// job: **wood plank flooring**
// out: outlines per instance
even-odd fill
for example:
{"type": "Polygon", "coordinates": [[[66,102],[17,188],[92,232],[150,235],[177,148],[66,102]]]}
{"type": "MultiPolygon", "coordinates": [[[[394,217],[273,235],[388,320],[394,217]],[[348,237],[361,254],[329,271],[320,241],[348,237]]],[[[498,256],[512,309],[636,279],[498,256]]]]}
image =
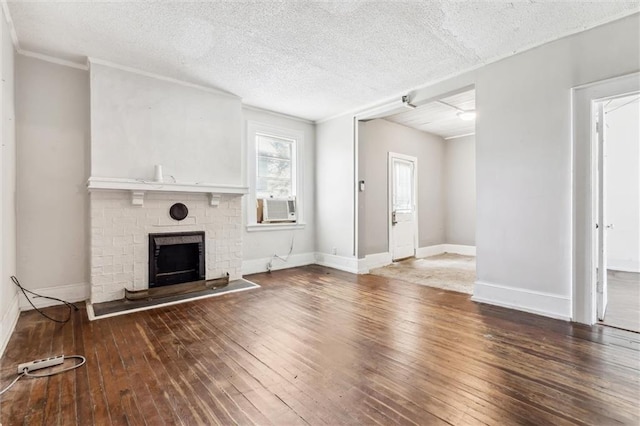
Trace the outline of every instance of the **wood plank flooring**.
{"type": "MultiPolygon", "coordinates": [[[[601,326],[587,327],[471,302],[469,296],[372,275],[356,276],[317,265],[251,276],[261,289],[89,322],[84,310],[74,313],[71,322],[61,327],[32,312],[23,312],[0,365],[0,388],[14,378],[17,363],[53,354],[80,354],[87,357],[87,366],[46,379],[21,379],[0,401],[1,425],[53,425],[272,424],[344,424],[565,425],[569,424],[636,425],[640,422],[640,356],[638,335],[601,326]]],[[[62,314],[62,308],[49,308],[49,314],[62,314]]]]}

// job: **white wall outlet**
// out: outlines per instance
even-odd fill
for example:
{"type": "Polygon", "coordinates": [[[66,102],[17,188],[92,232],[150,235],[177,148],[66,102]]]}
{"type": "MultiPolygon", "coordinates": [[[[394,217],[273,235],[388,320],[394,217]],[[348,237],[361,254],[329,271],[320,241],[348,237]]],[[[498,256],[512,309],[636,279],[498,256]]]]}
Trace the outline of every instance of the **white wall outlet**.
{"type": "Polygon", "coordinates": [[[337,249],[338,248],[334,247],[332,249],[332,255],[336,255],[337,253],[337,249]]]}
{"type": "Polygon", "coordinates": [[[21,373],[25,371],[29,372],[62,364],[64,361],[64,355],[57,355],[59,356],[48,357],[50,358],[41,359],[19,364],[18,369],[18,373],[21,373]]]}

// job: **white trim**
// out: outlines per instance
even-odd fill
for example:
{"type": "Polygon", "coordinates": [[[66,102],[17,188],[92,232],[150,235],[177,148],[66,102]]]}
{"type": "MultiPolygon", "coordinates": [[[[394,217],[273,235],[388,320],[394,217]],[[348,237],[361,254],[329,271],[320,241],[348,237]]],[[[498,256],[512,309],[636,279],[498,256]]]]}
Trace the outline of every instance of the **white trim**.
{"type": "Polygon", "coordinates": [[[92,57],[87,57],[87,62],[89,67],[93,64],[109,67],[155,79],[207,92],[239,99],[242,97],[217,88],[197,84],[174,78],[165,76],[131,67],[92,57]]]}
{"type": "Polygon", "coordinates": [[[291,129],[251,120],[246,120],[246,144],[246,175],[248,186],[248,195],[245,205],[247,231],[252,231],[254,227],[263,226],[257,223],[255,203],[257,199],[256,194],[256,149],[255,138],[256,134],[265,134],[295,141],[294,188],[296,200],[297,218],[297,223],[304,224],[304,165],[305,139],[304,132],[300,130],[291,129]]]}
{"type": "Polygon", "coordinates": [[[597,259],[595,241],[596,237],[597,209],[596,203],[598,186],[595,172],[597,165],[597,142],[594,136],[592,119],[593,103],[598,100],[615,97],[640,90],[640,73],[637,72],[589,84],[571,89],[572,125],[572,228],[572,317],[574,321],[591,325],[596,322],[596,275],[595,271],[597,259]]]}
{"type": "Polygon", "coordinates": [[[364,259],[367,269],[373,269],[386,266],[392,264],[392,257],[390,252],[383,252],[381,253],[366,255],[364,259]]]}
{"type": "Polygon", "coordinates": [[[118,190],[141,191],[174,192],[208,193],[221,194],[244,194],[248,193],[248,188],[244,186],[223,184],[197,183],[159,182],[122,178],[90,177],[87,182],[87,187],[90,191],[95,190],[118,190]]]}
{"type": "Polygon", "coordinates": [[[476,281],[474,285],[474,292],[471,300],[478,302],[514,309],[548,317],[566,321],[570,321],[571,303],[570,297],[547,293],[476,281]]]}
{"type": "Polygon", "coordinates": [[[96,317],[94,311],[92,304],[88,301],[86,303],[87,314],[90,321],[98,320],[138,312],[184,303],[218,296],[260,288],[261,286],[246,279],[245,280],[258,287],[251,287],[225,291],[218,293],[204,295],[185,299],[162,303],[157,305],[142,307],[124,311],[107,314],[96,317]]]}
{"type": "Polygon", "coordinates": [[[276,258],[268,257],[256,259],[243,260],[242,265],[242,275],[248,275],[267,271],[267,265],[272,261],[272,271],[310,265],[315,263],[315,253],[309,252],[310,253],[291,254],[285,262],[276,258]]]}
{"type": "Polygon", "coordinates": [[[13,21],[9,10],[7,0],[1,0],[2,8],[8,27],[12,40],[14,47],[17,51],[21,51],[20,47],[19,42],[13,21]]]}
{"type": "Polygon", "coordinates": [[[421,258],[433,256],[445,253],[444,244],[437,245],[423,247],[419,247],[416,251],[415,258],[421,258]]]}
{"type": "Polygon", "coordinates": [[[444,244],[443,247],[445,253],[449,253],[470,256],[476,256],[476,246],[461,245],[449,244],[444,244]]]}
{"type": "Polygon", "coordinates": [[[0,324],[0,358],[3,355],[12,334],[15,329],[20,313],[18,297],[18,294],[15,294],[7,310],[3,315],[0,324]]]}
{"type": "Polygon", "coordinates": [[[74,68],[79,70],[88,71],[89,69],[88,65],[84,64],[77,63],[72,61],[66,60],[35,52],[21,49],[16,49],[17,53],[23,56],[33,58],[55,64],[68,67],[74,68]]]}
{"type": "MultiPolygon", "coordinates": [[[[64,300],[68,302],[78,302],[87,300],[90,296],[90,285],[87,283],[78,283],[74,284],[35,289],[28,289],[44,296],[49,296],[64,300]]],[[[51,306],[61,305],[61,302],[35,296],[27,292],[27,294],[34,305],[38,308],[43,308],[51,306]]],[[[19,294],[19,306],[21,311],[32,310],[33,308],[21,292],[19,294]]]]}
{"type": "Polygon", "coordinates": [[[286,119],[291,120],[298,121],[307,124],[313,125],[314,121],[312,120],[294,116],[263,108],[244,103],[242,105],[242,109],[247,109],[245,110],[261,113],[267,114],[286,119]]]}
{"type": "Polygon", "coordinates": [[[346,257],[317,252],[319,253],[315,253],[315,263],[319,265],[328,267],[348,272],[355,274],[359,274],[359,263],[357,258],[353,257],[346,257]]]}
{"type": "Polygon", "coordinates": [[[367,104],[350,110],[320,119],[315,121],[316,125],[347,115],[352,115],[356,116],[364,113],[371,109],[384,107],[387,104],[393,103],[408,93],[415,93],[419,91],[473,72],[481,68],[490,64],[496,63],[502,60],[528,51],[552,42],[575,35],[635,14],[640,11],[640,7],[620,13],[613,16],[606,17],[590,25],[581,27],[544,40],[540,42],[534,43],[527,45],[503,55],[499,55],[481,62],[476,65],[439,79],[433,80],[403,91],[393,96],[387,97],[385,101],[367,104]]]}
{"type": "Polygon", "coordinates": [[[295,223],[258,223],[246,225],[247,232],[264,232],[286,230],[295,230],[304,229],[307,223],[301,223],[297,222],[295,223]]]}
{"type": "Polygon", "coordinates": [[[607,259],[607,269],[612,270],[625,272],[640,273],[640,262],[632,260],[624,259],[607,259]]]}
{"type": "Polygon", "coordinates": [[[413,222],[414,227],[413,234],[413,255],[414,257],[419,246],[418,239],[419,234],[418,193],[418,158],[416,157],[394,152],[388,152],[387,189],[387,196],[388,218],[387,222],[388,230],[388,250],[391,254],[393,259],[393,229],[392,220],[393,202],[392,198],[393,190],[393,160],[397,159],[413,163],[413,222]]]}
{"type": "Polygon", "coordinates": [[[447,253],[457,254],[469,256],[476,256],[476,247],[467,245],[445,244],[441,244],[437,245],[423,247],[419,247],[416,251],[415,258],[421,258],[433,256],[442,254],[447,253]]]}
{"type": "Polygon", "coordinates": [[[471,136],[475,136],[475,132],[470,132],[472,133],[462,134],[463,135],[450,136],[443,139],[445,140],[450,140],[464,137],[471,136]]]}

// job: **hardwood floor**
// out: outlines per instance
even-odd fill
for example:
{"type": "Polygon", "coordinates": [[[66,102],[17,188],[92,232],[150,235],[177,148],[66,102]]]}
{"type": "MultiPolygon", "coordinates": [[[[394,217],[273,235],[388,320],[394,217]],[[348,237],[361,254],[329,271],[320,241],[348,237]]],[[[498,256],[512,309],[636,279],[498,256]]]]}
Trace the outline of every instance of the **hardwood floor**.
{"type": "MultiPolygon", "coordinates": [[[[14,376],[17,363],[53,354],[79,354],[87,356],[87,366],[46,379],[22,379],[0,399],[0,421],[4,426],[18,424],[319,424],[453,424],[457,425],[502,424],[556,425],[573,424],[615,425],[640,423],[640,356],[638,335],[600,326],[587,327],[471,302],[469,296],[372,275],[356,276],[316,265],[249,277],[263,288],[91,322],[83,309],[73,315],[71,322],[61,327],[32,312],[23,313],[0,365],[0,387],[4,387],[14,376]]],[[[49,313],[62,313],[61,308],[50,308],[49,313]]]]}

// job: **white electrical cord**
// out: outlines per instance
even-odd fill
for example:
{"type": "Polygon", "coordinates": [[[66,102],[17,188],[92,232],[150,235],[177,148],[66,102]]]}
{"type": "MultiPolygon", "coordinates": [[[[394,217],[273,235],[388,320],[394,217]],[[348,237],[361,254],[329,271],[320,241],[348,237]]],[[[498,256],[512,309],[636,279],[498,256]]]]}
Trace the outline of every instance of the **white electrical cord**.
{"type": "Polygon", "coordinates": [[[64,356],[64,360],[71,359],[80,359],[80,362],[74,365],[61,370],[49,373],[36,375],[37,374],[30,374],[26,368],[10,383],[7,387],[0,391],[0,395],[4,394],[7,391],[21,378],[25,376],[29,377],[38,378],[42,378],[51,376],[55,375],[75,369],[80,367],[86,363],[86,357],[79,355],[71,355],[69,356],[64,356]]]}
{"type": "Polygon", "coordinates": [[[293,233],[289,252],[288,253],[284,258],[276,254],[273,255],[270,261],[267,265],[267,271],[270,272],[273,265],[273,260],[278,259],[286,263],[288,260],[293,250],[295,237],[295,233],[293,233]]]}
{"type": "Polygon", "coordinates": [[[4,389],[0,391],[0,395],[4,394],[7,391],[21,378],[26,374],[24,372],[19,375],[4,389]]]}

